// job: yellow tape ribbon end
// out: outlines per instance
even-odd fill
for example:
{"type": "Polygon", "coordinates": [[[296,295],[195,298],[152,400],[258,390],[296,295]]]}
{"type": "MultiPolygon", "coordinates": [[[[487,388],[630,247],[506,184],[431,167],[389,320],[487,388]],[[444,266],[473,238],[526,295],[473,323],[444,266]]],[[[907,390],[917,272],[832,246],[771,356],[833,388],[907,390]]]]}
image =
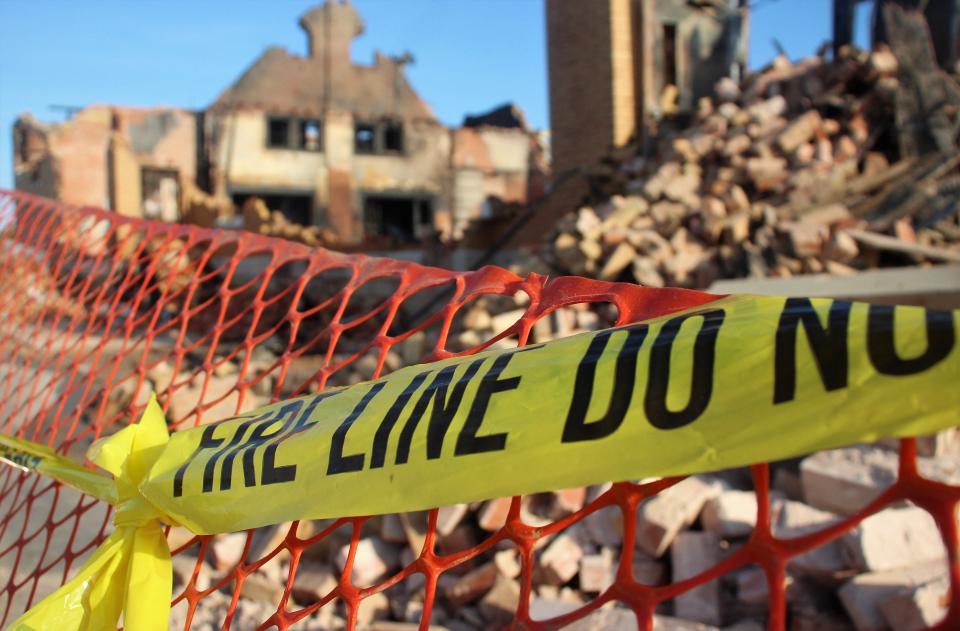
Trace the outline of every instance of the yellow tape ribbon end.
{"type": "Polygon", "coordinates": [[[19,617],[11,627],[14,631],[55,629],[59,631],[116,629],[122,612],[124,628],[130,631],[166,631],[168,625],[172,587],[172,572],[170,551],[160,521],[172,522],[144,498],[137,489],[169,439],[165,419],[156,398],[152,396],[139,422],[93,444],[88,452],[88,459],[113,474],[116,494],[114,525],[117,529],[105,539],[72,580],[19,617]]]}

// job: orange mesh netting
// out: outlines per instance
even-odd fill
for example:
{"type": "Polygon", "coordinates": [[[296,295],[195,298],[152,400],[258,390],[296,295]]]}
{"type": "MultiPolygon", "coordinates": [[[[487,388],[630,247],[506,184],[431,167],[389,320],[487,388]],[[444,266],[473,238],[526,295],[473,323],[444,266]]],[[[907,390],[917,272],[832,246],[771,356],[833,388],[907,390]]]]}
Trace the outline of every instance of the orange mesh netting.
{"type": "MultiPolygon", "coordinates": [[[[538,324],[593,304],[599,327],[633,322],[710,301],[710,295],[682,290],[657,290],[578,278],[521,277],[497,266],[457,273],[402,261],[341,254],[247,233],[139,221],[98,209],[70,207],[30,195],[0,191],[0,293],[0,384],[3,433],[46,444],[80,461],[91,441],[137,419],[151,390],[156,391],[174,430],[192,427],[298,394],[376,377],[404,364],[472,353],[492,345],[522,345],[537,337],[538,324]],[[491,304],[504,296],[521,296],[522,312],[485,341],[464,336],[464,318],[473,304],[491,304]]],[[[385,528],[383,517],[358,517],[326,522],[286,524],[241,535],[242,557],[231,559],[217,548],[217,538],[169,533],[179,579],[173,594],[177,626],[203,628],[317,628],[319,611],[337,609],[352,629],[364,601],[385,590],[393,604],[415,601],[420,628],[455,614],[459,604],[443,586],[503,550],[515,549],[519,566],[519,604],[500,621],[483,625],[552,629],[585,618],[613,600],[644,629],[653,629],[654,613],[676,596],[750,565],[760,569],[770,587],[765,610],[770,630],[787,628],[787,561],[837,538],[880,509],[906,499],[932,514],[944,538],[953,590],[960,582],[955,514],[960,488],[919,476],[914,440],[901,441],[899,478],[873,502],[833,525],[793,539],[775,538],[771,524],[771,466],[757,463],[751,471],[759,507],[753,534],[709,570],[685,580],[650,585],[636,571],[635,546],[622,546],[613,583],[586,603],[537,621],[531,603],[545,541],[599,514],[615,514],[620,541],[635,541],[639,503],[677,483],[677,478],[592,488],[585,505],[562,517],[532,518],[537,497],[511,499],[502,525],[484,531],[473,521],[451,532],[437,525],[443,512],[429,510],[419,531],[412,515],[398,521],[423,537],[416,553],[405,549],[395,566],[371,584],[356,585],[350,576],[361,540],[385,528]],[[346,549],[345,567],[323,594],[297,594],[298,574],[317,559],[329,557],[331,546],[346,549]],[[270,604],[250,609],[254,577],[273,567],[276,590],[257,599],[270,604]],[[206,579],[205,559],[215,566],[206,579]]],[[[110,507],[37,475],[5,466],[0,471],[0,556],[4,624],[64,582],[111,529],[110,507]]],[[[951,598],[942,629],[960,628],[960,599],[951,598]]]]}

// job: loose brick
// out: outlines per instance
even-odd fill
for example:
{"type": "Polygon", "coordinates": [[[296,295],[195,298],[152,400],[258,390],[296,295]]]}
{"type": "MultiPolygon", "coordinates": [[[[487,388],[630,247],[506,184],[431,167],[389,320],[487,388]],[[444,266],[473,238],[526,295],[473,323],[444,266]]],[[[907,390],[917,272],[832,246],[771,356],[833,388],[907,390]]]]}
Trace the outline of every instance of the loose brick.
{"type": "Polygon", "coordinates": [[[500,574],[496,565],[491,561],[470,571],[444,587],[444,594],[447,600],[454,606],[461,606],[477,600],[493,587],[496,580],[500,574]]]}
{"type": "Polygon", "coordinates": [[[437,523],[437,532],[442,536],[449,535],[462,522],[468,511],[468,504],[456,504],[443,507],[438,510],[437,523]]]}
{"type": "Polygon", "coordinates": [[[694,522],[699,514],[705,502],[721,493],[719,485],[695,476],[691,476],[668,488],[642,504],[639,510],[636,538],[636,545],[650,556],[658,558],[663,555],[679,532],[694,522]]]}
{"type": "Polygon", "coordinates": [[[256,570],[245,577],[241,586],[240,591],[241,596],[248,599],[270,605],[275,605],[280,602],[284,591],[284,584],[269,577],[256,570]]]}
{"type": "Polygon", "coordinates": [[[932,562],[909,568],[904,568],[883,572],[876,572],[861,574],[847,581],[838,592],[840,599],[858,631],[882,631],[889,628],[880,608],[881,603],[901,594],[910,593],[915,588],[945,575],[946,567],[943,562],[932,562]]]}
{"type": "Polygon", "coordinates": [[[666,565],[663,561],[652,558],[648,556],[640,550],[635,550],[632,568],[634,580],[644,585],[655,586],[664,584],[666,576],[666,565]]]}
{"type": "Polygon", "coordinates": [[[246,544],[247,536],[247,532],[238,532],[219,535],[214,538],[208,549],[211,562],[215,569],[221,571],[234,567],[240,560],[243,555],[244,548],[246,544]]]}
{"type": "Polygon", "coordinates": [[[553,539],[540,556],[539,560],[543,582],[554,585],[562,585],[571,580],[577,573],[579,569],[579,562],[584,553],[580,545],[570,534],[562,534],[553,539]]]}
{"type": "Polygon", "coordinates": [[[858,446],[819,452],[804,459],[800,466],[805,501],[811,506],[843,515],[851,515],[874,499],[896,480],[898,462],[896,453],[873,447],[858,446]]]}
{"type": "Polygon", "coordinates": [[[881,571],[916,565],[929,561],[946,559],[946,551],[936,524],[931,515],[918,507],[887,508],[867,518],[855,529],[843,536],[842,541],[844,554],[854,567],[862,571],[881,571]]]}
{"type": "MultiPolygon", "coordinates": [[[[740,572],[736,575],[737,597],[740,602],[750,605],[764,604],[768,602],[769,596],[769,586],[765,572],[760,568],[756,567],[752,567],[740,572]]],[[[793,579],[788,574],[785,578],[785,588],[789,592],[793,584],[793,579]]]]}
{"type": "MultiPolygon", "coordinates": [[[[777,517],[773,524],[773,532],[775,536],[786,539],[795,538],[823,529],[841,519],[837,515],[811,507],[797,501],[778,501],[777,506],[777,517]]],[[[840,541],[835,539],[805,553],[792,558],[788,563],[791,570],[807,575],[820,578],[834,579],[849,570],[849,565],[844,558],[840,541]]]]}
{"type": "Polygon", "coordinates": [[[801,257],[808,257],[819,256],[823,249],[825,241],[829,238],[829,231],[826,226],[802,222],[782,221],[777,225],[777,230],[785,234],[789,241],[794,256],[801,257]]]}
{"type": "MultiPolygon", "coordinates": [[[[680,533],[676,538],[671,548],[672,577],[674,582],[682,581],[697,575],[720,562],[720,541],[716,534],[708,532],[695,532],[689,531],[680,533]]],[[[683,593],[674,599],[674,612],[680,618],[716,625],[720,624],[721,618],[719,585],[718,581],[714,580],[683,593]]]]}
{"type": "Polygon", "coordinates": [[[794,120],[778,137],[777,142],[781,150],[785,153],[790,153],[802,144],[810,140],[819,128],[822,123],[822,119],[819,113],[815,110],[810,110],[794,120]]]}
{"type": "Polygon", "coordinates": [[[514,548],[500,550],[494,554],[494,562],[501,574],[508,578],[515,578],[520,575],[522,569],[520,561],[518,557],[518,553],[514,548]]]}
{"type": "Polygon", "coordinates": [[[292,590],[292,594],[297,603],[303,605],[309,605],[319,601],[337,587],[338,582],[332,567],[326,564],[301,558],[295,574],[292,590]]]}
{"type": "Polygon", "coordinates": [[[757,505],[756,493],[749,491],[729,490],[722,493],[718,496],[706,502],[701,513],[701,519],[704,529],[714,532],[724,538],[746,537],[750,535],[756,523],[757,505]]]}
{"type": "Polygon", "coordinates": [[[361,600],[357,609],[357,625],[361,627],[365,627],[377,620],[384,620],[390,616],[390,608],[388,596],[381,592],[376,592],[368,595],[361,600]]]}
{"type": "Polygon", "coordinates": [[[619,546],[622,542],[622,513],[618,506],[608,506],[589,514],[582,522],[586,531],[593,542],[601,546],[619,546]]]}
{"type": "Polygon", "coordinates": [[[394,514],[388,514],[381,517],[380,538],[387,542],[403,544],[407,542],[407,537],[400,519],[398,515],[394,514]]]}
{"type": "Polygon", "coordinates": [[[410,548],[415,554],[419,554],[422,550],[425,542],[428,525],[428,516],[426,511],[420,511],[409,513],[401,513],[398,515],[401,526],[405,534],[407,543],[410,548]]]}
{"type": "Polygon", "coordinates": [[[945,616],[950,597],[950,587],[948,578],[944,577],[929,582],[907,592],[891,597],[880,604],[881,613],[894,631],[918,631],[929,628],[940,622],[945,616]]]}
{"type": "Polygon", "coordinates": [[[615,553],[609,548],[603,548],[601,553],[583,556],[580,560],[579,577],[579,586],[582,591],[590,593],[598,593],[607,589],[614,581],[616,572],[615,553]]]}
{"type": "Polygon", "coordinates": [[[484,503],[478,514],[478,522],[481,528],[486,531],[491,532],[499,530],[505,525],[511,504],[512,500],[509,498],[498,498],[484,503]]]}
{"type": "Polygon", "coordinates": [[[586,499],[586,487],[576,487],[553,492],[553,508],[551,516],[555,516],[560,517],[568,515],[580,510],[584,506],[586,499]]]}
{"type": "Polygon", "coordinates": [[[481,614],[488,623],[502,627],[510,622],[514,617],[520,599],[520,587],[516,581],[498,576],[493,586],[482,599],[478,606],[481,614]]]}
{"type": "Polygon", "coordinates": [[[801,222],[829,226],[848,221],[853,217],[848,208],[842,204],[836,203],[820,207],[805,213],[800,218],[801,222]]]}
{"type": "MultiPolygon", "coordinates": [[[[371,585],[388,572],[398,566],[399,558],[399,548],[376,538],[366,538],[359,541],[353,563],[352,581],[356,586],[365,587],[371,585]]],[[[344,570],[348,556],[350,546],[347,544],[340,548],[336,556],[337,565],[340,571],[344,570]]]]}

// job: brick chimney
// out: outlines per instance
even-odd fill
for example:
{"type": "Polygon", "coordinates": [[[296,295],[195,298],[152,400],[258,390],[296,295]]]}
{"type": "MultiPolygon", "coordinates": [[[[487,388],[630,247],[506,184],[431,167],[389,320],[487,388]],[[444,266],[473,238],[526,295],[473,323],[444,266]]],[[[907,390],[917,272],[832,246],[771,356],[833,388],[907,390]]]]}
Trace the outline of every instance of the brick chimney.
{"type": "Polygon", "coordinates": [[[351,62],[350,47],[353,39],[364,32],[363,20],[348,0],[327,0],[323,4],[308,11],[300,18],[300,26],[306,31],[308,40],[308,57],[315,59],[325,59],[332,72],[348,68],[351,62]]]}

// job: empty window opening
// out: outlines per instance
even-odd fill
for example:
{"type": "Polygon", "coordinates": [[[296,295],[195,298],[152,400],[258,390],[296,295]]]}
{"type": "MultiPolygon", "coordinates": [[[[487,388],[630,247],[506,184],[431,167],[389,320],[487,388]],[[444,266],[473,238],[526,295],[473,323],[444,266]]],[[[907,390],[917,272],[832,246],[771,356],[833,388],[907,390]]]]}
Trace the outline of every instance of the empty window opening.
{"type": "Polygon", "coordinates": [[[270,211],[279,211],[289,222],[305,225],[312,225],[312,218],[313,196],[308,194],[287,194],[270,192],[246,191],[232,194],[232,198],[237,207],[241,207],[250,197],[257,197],[263,200],[270,211]]]}
{"type": "Polygon", "coordinates": [[[299,148],[309,151],[320,151],[321,147],[321,129],[319,121],[312,119],[300,120],[300,127],[299,148]]]}
{"type": "Polygon", "coordinates": [[[401,124],[396,122],[392,122],[384,124],[384,147],[386,151],[397,152],[403,152],[404,148],[404,143],[403,128],[401,124]]]}
{"type": "Polygon", "coordinates": [[[402,123],[398,121],[388,120],[373,122],[355,122],[354,138],[355,142],[355,154],[371,154],[402,153],[404,149],[404,132],[402,123]]]}
{"type": "Polygon", "coordinates": [[[289,120],[282,118],[275,118],[271,117],[268,121],[268,147],[285,148],[289,146],[289,120]]]}
{"type": "Polygon", "coordinates": [[[355,153],[370,154],[376,152],[376,137],[375,128],[372,124],[357,123],[355,127],[355,153]]]}
{"type": "Polygon", "coordinates": [[[431,234],[433,227],[433,212],[431,199],[422,197],[385,196],[365,196],[364,203],[364,217],[365,235],[368,239],[385,237],[396,243],[415,243],[431,234]]]}
{"type": "Polygon", "coordinates": [[[322,131],[322,125],[318,119],[304,119],[276,116],[267,116],[267,146],[271,148],[311,151],[321,151],[323,142],[322,131]]]}
{"type": "Polygon", "coordinates": [[[148,167],[143,167],[141,171],[141,199],[142,211],[144,218],[158,220],[171,223],[176,222],[180,219],[179,200],[180,193],[178,173],[176,170],[148,167]]]}

